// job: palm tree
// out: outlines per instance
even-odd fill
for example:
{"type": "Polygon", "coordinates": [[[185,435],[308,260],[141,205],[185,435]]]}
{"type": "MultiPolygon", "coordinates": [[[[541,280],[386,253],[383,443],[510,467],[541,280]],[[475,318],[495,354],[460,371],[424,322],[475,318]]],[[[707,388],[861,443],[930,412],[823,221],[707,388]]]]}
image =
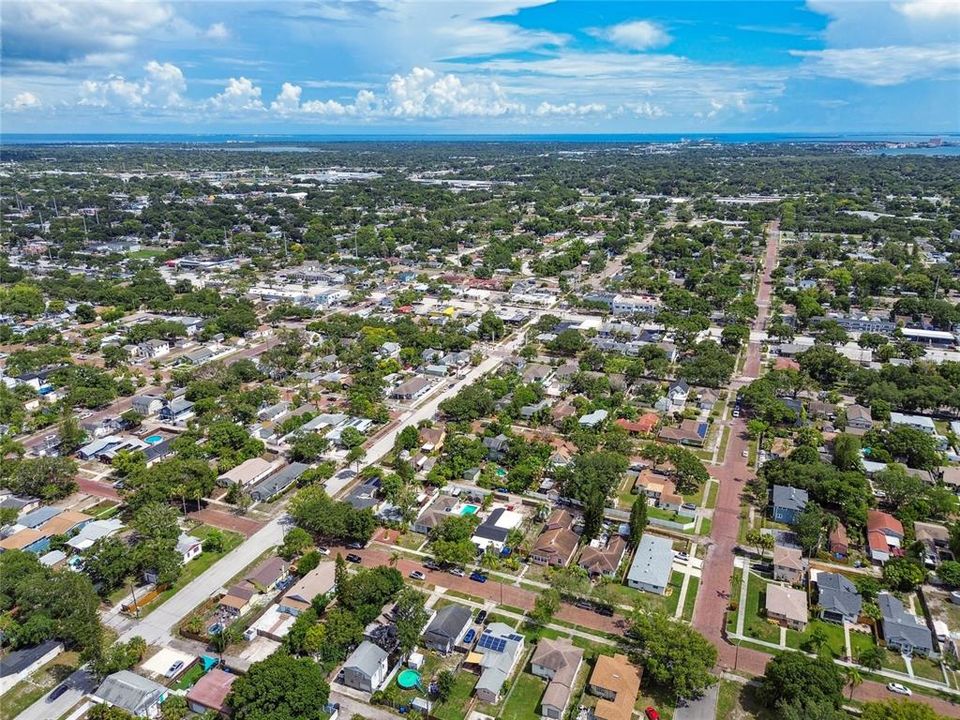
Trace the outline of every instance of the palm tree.
{"type": "Polygon", "coordinates": [[[852,696],[856,687],[863,683],[863,679],[857,668],[853,667],[846,667],[843,672],[845,683],[850,689],[849,696],[850,700],[852,700],[852,696]]]}
{"type": "Polygon", "coordinates": [[[395,568],[398,562],[401,558],[401,554],[395,550],[390,556],[388,562],[389,566],[395,568]]]}

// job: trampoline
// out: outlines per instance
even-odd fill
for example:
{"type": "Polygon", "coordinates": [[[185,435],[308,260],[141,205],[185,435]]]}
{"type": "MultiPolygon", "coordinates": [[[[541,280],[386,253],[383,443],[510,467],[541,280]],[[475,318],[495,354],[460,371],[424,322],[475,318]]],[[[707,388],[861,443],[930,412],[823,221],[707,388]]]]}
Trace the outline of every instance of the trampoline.
{"type": "Polygon", "coordinates": [[[398,674],[397,679],[397,684],[404,689],[408,689],[419,686],[420,682],[420,674],[416,670],[406,669],[398,674]]]}

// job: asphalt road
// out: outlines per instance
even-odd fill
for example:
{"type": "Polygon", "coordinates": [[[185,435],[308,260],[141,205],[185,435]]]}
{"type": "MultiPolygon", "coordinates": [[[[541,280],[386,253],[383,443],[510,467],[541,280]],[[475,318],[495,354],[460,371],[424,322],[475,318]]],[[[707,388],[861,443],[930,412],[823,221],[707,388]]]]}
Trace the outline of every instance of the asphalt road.
{"type": "Polygon", "coordinates": [[[710,687],[705,693],[703,697],[695,701],[689,701],[686,705],[677,708],[674,714],[674,720],[715,720],[716,716],[719,687],[719,683],[710,687]]]}

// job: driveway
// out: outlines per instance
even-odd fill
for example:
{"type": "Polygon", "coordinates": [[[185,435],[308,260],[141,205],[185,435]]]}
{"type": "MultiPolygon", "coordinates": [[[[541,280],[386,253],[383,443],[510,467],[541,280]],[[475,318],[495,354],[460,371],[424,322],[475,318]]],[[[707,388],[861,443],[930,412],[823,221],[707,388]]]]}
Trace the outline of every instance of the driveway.
{"type": "Polygon", "coordinates": [[[45,695],[18,715],[16,720],[48,720],[61,717],[82,699],[84,695],[93,691],[96,687],[93,677],[84,670],[77,670],[69,676],[64,682],[70,688],[53,702],[48,702],[49,693],[45,695]]]}
{"type": "Polygon", "coordinates": [[[719,687],[719,682],[709,688],[702,698],[698,700],[688,702],[684,707],[678,707],[674,713],[674,720],[715,720],[716,716],[719,687]]]}

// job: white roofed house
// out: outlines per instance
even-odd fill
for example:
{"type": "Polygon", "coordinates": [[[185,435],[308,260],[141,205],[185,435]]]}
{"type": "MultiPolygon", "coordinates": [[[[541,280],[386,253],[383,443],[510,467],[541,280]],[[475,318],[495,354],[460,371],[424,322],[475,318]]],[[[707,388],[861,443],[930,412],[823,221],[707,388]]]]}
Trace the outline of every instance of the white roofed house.
{"type": "Polygon", "coordinates": [[[513,628],[505,624],[497,622],[488,625],[481,634],[474,651],[483,655],[480,664],[482,671],[474,689],[475,696],[482,702],[494,704],[499,702],[505,684],[523,653],[524,637],[513,628]]]}
{"type": "Polygon", "coordinates": [[[353,652],[343,666],[343,684],[354,689],[372,693],[382,684],[388,673],[388,653],[368,640],[364,640],[353,652]]]}
{"type": "Polygon", "coordinates": [[[178,539],[176,547],[176,552],[181,556],[181,560],[184,565],[198,556],[202,553],[202,542],[200,539],[182,532],[178,539]]]}
{"type": "Polygon", "coordinates": [[[645,533],[639,543],[630,568],[627,574],[627,586],[657,594],[664,595],[671,579],[673,556],[672,542],[668,539],[645,533]]]}

